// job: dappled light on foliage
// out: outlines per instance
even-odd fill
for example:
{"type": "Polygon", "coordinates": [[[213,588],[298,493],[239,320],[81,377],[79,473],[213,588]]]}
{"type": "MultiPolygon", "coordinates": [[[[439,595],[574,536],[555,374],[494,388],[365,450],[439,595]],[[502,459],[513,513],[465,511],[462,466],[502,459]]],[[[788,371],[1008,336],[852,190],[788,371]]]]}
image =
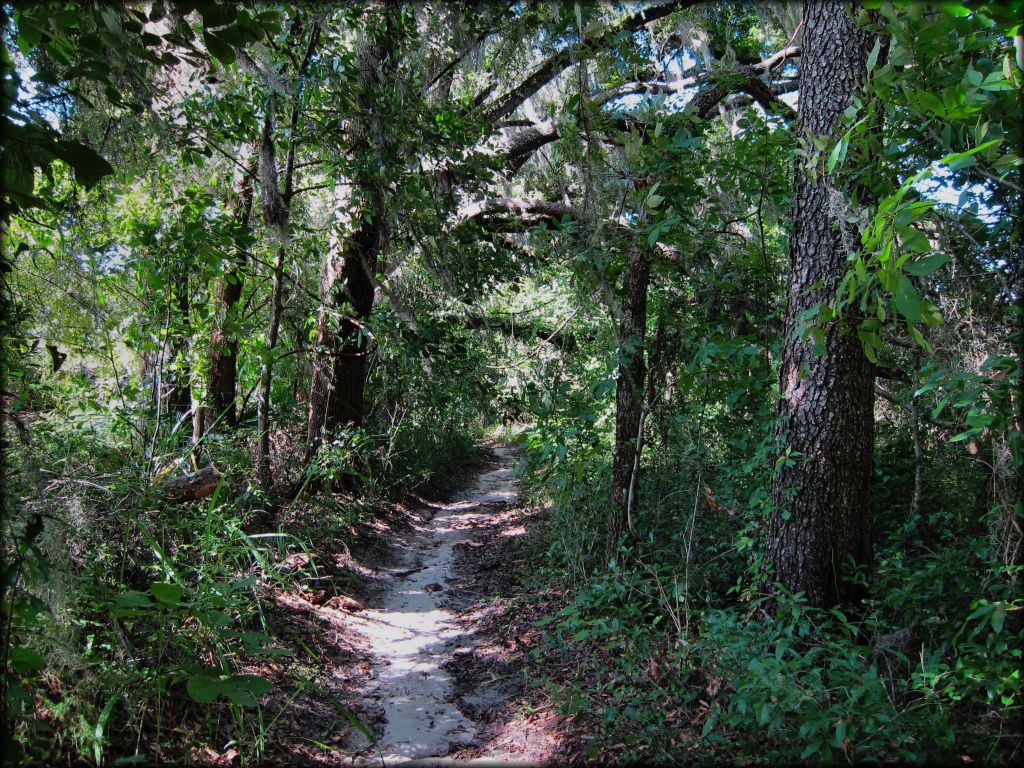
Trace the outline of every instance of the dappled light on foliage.
{"type": "Polygon", "coordinates": [[[516,2],[439,3],[384,0],[320,4],[15,1],[2,6],[3,74],[0,107],[0,470],[0,765],[371,765],[412,758],[540,763],[1014,763],[1021,760],[1024,518],[1024,3],[1008,2],[645,0],[630,3],[516,2]]]}

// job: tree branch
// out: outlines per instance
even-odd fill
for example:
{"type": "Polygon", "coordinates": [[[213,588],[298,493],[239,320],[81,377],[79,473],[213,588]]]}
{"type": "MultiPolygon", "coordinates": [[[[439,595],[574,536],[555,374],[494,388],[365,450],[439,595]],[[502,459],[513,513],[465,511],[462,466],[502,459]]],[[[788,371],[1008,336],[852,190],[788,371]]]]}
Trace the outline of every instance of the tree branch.
{"type": "Polygon", "coordinates": [[[491,216],[506,214],[515,214],[521,216],[537,216],[542,218],[559,219],[567,215],[576,218],[576,212],[570,207],[561,203],[539,199],[499,197],[487,199],[470,204],[459,211],[454,226],[458,226],[472,220],[479,222],[491,216]]]}
{"type": "MultiPolygon", "coordinates": [[[[875,394],[885,400],[899,408],[908,414],[912,414],[912,408],[910,405],[900,401],[896,396],[879,384],[874,384],[874,390],[875,394]]],[[[948,435],[956,430],[954,427],[943,423],[933,419],[928,415],[924,414],[919,414],[919,418],[933,426],[948,435]]]]}
{"type": "Polygon", "coordinates": [[[579,59],[607,45],[622,32],[636,32],[653,22],[667,16],[676,11],[696,4],[697,0],[671,0],[666,3],[648,8],[627,18],[619,24],[608,27],[603,32],[587,35],[577,46],[570,46],[548,57],[521,83],[484,107],[483,114],[490,122],[495,122],[509,115],[555,77],[579,59]]]}

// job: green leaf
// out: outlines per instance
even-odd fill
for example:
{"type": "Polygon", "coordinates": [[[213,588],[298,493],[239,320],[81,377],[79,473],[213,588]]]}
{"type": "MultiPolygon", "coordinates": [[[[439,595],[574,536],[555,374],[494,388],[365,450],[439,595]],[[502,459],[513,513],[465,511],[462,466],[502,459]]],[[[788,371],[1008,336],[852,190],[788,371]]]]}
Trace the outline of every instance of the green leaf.
{"type": "Polygon", "coordinates": [[[214,677],[204,673],[192,676],[188,680],[186,686],[188,694],[196,701],[202,703],[211,703],[221,694],[223,686],[223,680],[219,677],[214,677]]]}
{"type": "Polygon", "coordinates": [[[951,165],[958,160],[971,156],[1001,142],[1003,138],[997,138],[984,143],[970,150],[964,152],[954,153],[947,155],[938,161],[941,164],[951,165]]]}
{"type": "Polygon", "coordinates": [[[213,32],[204,29],[203,36],[207,49],[212,56],[225,66],[233,64],[236,58],[235,49],[231,44],[213,32]]]}
{"type": "Polygon", "coordinates": [[[972,12],[968,6],[960,2],[947,2],[940,5],[941,8],[948,14],[955,17],[964,17],[969,16],[972,12]]]}
{"type": "Polygon", "coordinates": [[[916,228],[904,226],[906,227],[899,227],[899,233],[902,239],[902,246],[905,251],[923,253],[931,250],[931,245],[926,235],[916,228]]]}
{"type": "Polygon", "coordinates": [[[237,675],[230,678],[232,683],[244,688],[257,696],[263,695],[273,690],[275,686],[272,682],[261,676],[255,675],[237,675]]]}
{"type": "Polygon", "coordinates": [[[121,33],[121,25],[120,20],[117,15],[112,9],[106,8],[102,8],[100,11],[100,17],[106,27],[113,33],[121,33]]]}
{"type": "Polygon", "coordinates": [[[877,355],[875,350],[881,347],[881,340],[876,332],[862,328],[858,328],[857,333],[862,344],[865,355],[871,363],[877,363],[877,355]]]}
{"type": "MultiPolygon", "coordinates": [[[[908,323],[908,329],[915,342],[923,349],[930,352],[931,348],[927,341],[916,325],[912,323],[908,323]]],[[[932,307],[927,301],[922,303],[927,307],[932,307]]],[[[925,317],[926,321],[930,318],[925,317]]],[[[919,302],[919,309],[921,305],[919,302]]]]}
{"type": "Polygon", "coordinates": [[[819,740],[815,740],[808,744],[801,753],[799,759],[801,760],[805,760],[820,751],[822,742],[819,740]]]}
{"type": "Polygon", "coordinates": [[[894,303],[896,308],[903,316],[912,321],[920,321],[923,319],[918,304],[919,298],[916,289],[905,276],[900,279],[899,284],[894,297],[894,303]]]}
{"type": "Polygon", "coordinates": [[[61,139],[54,146],[53,153],[57,158],[65,162],[73,169],[76,180],[88,189],[92,187],[105,176],[112,174],[114,170],[110,163],[94,150],[79,142],[61,139]]]}
{"type": "Polygon", "coordinates": [[[115,602],[119,607],[129,608],[144,607],[152,605],[150,597],[145,593],[133,590],[116,595],[115,602]]]}
{"type": "Polygon", "coordinates": [[[204,625],[213,629],[221,628],[230,626],[233,622],[233,618],[228,614],[222,611],[216,610],[209,610],[211,611],[198,612],[194,615],[204,625]]]}
{"type": "Polygon", "coordinates": [[[257,697],[273,689],[274,685],[264,678],[252,675],[235,675],[228,678],[223,684],[222,693],[229,701],[240,706],[258,706],[257,697]]]}
{"type": "Polygon", "coordinates": [[[218,30],[213,34],[222,42],[236,48],[242,47],[254,37],[245,28],[235,25],[218,30]]]}
{"type": "Polygon", "coordinates": [[[840,748],[846,736],[847,730],[847,721],[841,718],[836,725],[835,734],[836,732],[835,738],[836,746],[840,748]]]}
{"type": "Polygon", "coordinates": [[[835,168],[843,162],[846,156],[848,148],[850,134],[848,132],[839,141],[832,150],[827,161],[827,172],[832,173],[835,168]]]}
{"type": "Polygon", "coordinates": [[[874,45],[867,60],[866,66],[866,70],[868,73],[872,72],[877,63],[878,58],[880,51],[881,41],[881,37],[876,37],[874,45]]]}
{"type": "Polygon", "coordinates": [[[106,742],[104,735],[107,723],[112,712],[113,708],[119,697],[119,692],[114,692],[108,699],[93,728],[93,752],[94,760],[97,766],[102,765],[103,748],[106,742]]]}
{"type": "Polygon", "coordinates": [[[941,325],[943,321],[943,316],[940,309],[935,305],[928,301],[919,301],[918,308],[922,315],[923,321],[929,326],[935,327],[941,325]]]}
{"type": "Polygon", "coordinates": [[[173,606],[178,606],[182,604],[182,598],[186,591],[181,587],[177,585],[165,582],[156,582],[151,585],[150,590],[151,594],[159,601],[165,604],[173,606]]]}
{"type": "Polygon", "coordinates": [[[917,96],[921,107],[924,111],[939,115],[945,115],[946,110],[941,100],[935,95],[927,91],[917,90],[917,96]]]}
{"type": "Polygon", "coordinates": [[[22,686],[15,683],[9,683],[6,692],[6,702],[10,712],[16,714],[26,708],[34,706],[35,700],[33,696],[22,686]]]}
{"type": "Polygon", "coordinates": [[[10,666],[17,672],[24,675],[36,670],[41,669],[45,666],[45,657],[38,652],[26,646],[15,646],[10,649],[9,656],[10,666]]]}
{"type": "Polygon", "coordinates": [[[273,690],[274,686],[270,681],[260,676],[252,675],[237,675],[225,676],[205,671],[196,674],[189,678],[186,687],[190,696],[201,703],[211,703],[220,696],[239,706],[256,706],[258,702],[257,697],[273,690]]]}
{"type": "Polygon", "coordinates": [[[917,276],[926,276],[932,274],[951,260],[949,255],[944,253],[935,253],[904,264],[902,268],[904,272],[917,276]]]}
{"type": "Polygon", "coordinates": [[[1003,601],[995,604],[996,606],[991,615],[991,625],[994,632],[998,634],[1002,632],[1006,615],[1006,605],[1003,601]]]}
{"type": "Polygon", "coordinates": [[[248,707],[254,707],[259,704],[256,698],[249,690],[229,685],[222,690],[224,695],[230,702],[239,706],[248,707]]]}
{"type": "Polygon", "coordinates": [[[198,5],[197,9],[202,18],[205,27],[217,27],[224,26],[233,22],[237,18],[238,14],[237,8],[231,3],[203,3],[198,5]]]}

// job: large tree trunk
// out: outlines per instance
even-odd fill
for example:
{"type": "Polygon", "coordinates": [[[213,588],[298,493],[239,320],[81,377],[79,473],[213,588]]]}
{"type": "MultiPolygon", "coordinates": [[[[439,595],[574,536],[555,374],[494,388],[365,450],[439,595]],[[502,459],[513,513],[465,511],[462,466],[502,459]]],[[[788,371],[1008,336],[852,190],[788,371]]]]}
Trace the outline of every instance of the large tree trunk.
{"type": "Polygon", "coordinates": [[[607,555],[613,555],[620,537],[628,529],[632,532],[632,516],[639,470],[641,434],[645,404],[645,338],[650,267],[648,257],[636,243],[629,246],[628,260],[623,279],[623,294],[618,334],[620,363],[616,389],[615,441],[613,459],[610,513],[607,536],[607,555]]]}
{"type": "MultiPolygon", "coordinates": [[[[243,272],[246,259],[243,251],[238,249],[233,260],[229,262],[223,275],[216,282],[214,304],[217,315],[208,350],[208,369],[207,384],[211,426],[223,422],[232,429],[236,426],[237,353],[238,347],[238,338],[232,327],[243,288],[243,272]]],[[[243,175],[233,206],[233,218],[241,227],[249,227],[253,198],[252,171],[243,175]]]]}
{"type": "MultiPolygon", "coordinates": [[[[345,299],[336,301],[336,307],[348,303],[353,313],[342,320],[338,335],[338,352],[334,359],[334,374],[335,396],[330,400],[325,427],[330,431],[342,425],[361,426],[363,419],[363,407],[369,345],[369,339],[362,330],[372,311],[375,294],[370,272],[375,270],[384,235],[384,222],[375,218],[373,222],[365,223],[353,239],[351,256],[346,259],[342,274],[345,299]]],[[[384,214],[382,205],[374,205],[382,218],[384,214]]]]}
{"type": "MultiPolygon", "coordinates": [[[[369,338],[364,330],[372,312],[375,296],[374,279],[378,257],[387,240],[387,213],[378,177],[358,169],[351,181],[352,195],[335,202],[338,229],[328,253],[320,288],[321,297],[313,355],[306,446],[306,463],[312,458],[324,439],[345,426],[361,426],[363,417],[369,338]]],[[[351,155],[361,159],[360,168],[383,164],[381,156],[386,141],[376,102],[385,86],[392,41],[387,30],[393,6],[389,2],[385,6],[385,29],[383,34],[366,33],[359,45],[359,115],[352,123],[351,155]],[[374,153],[378,156],[376,162],[368,162],[374,153]]]]}
{"type": "Polygon", "coordinates": [[[374,284],[370,273],[376,269],[377,259],[386,237],[385,213],[377,195],[370,193],[378,199],[371,203],[373,214],[367,213],[357,229],[344,244],[338,243],[334,248],[344,248],[344,255],[333,254],[328,258],[335,263],[327,266],[321,285],[322,300],[318,315],[317,332],[313,355],[306,456],[308,462],[325,437],[345,426],[358,426],[362,424],[369,341],[363,330],[372,312],[375,296],[374,284]],[[333,318],[336,313],[342,314],[340,321],[333,318]]]}
{"type": "MultiPolygon", "coordinates": [[[[816,152],[812,158],[799,160],[796,173],[787,306],[780,387],[779,444],[792,453],[781,464],[771,487],[774,509],[767,526],[766,552],[776,580],[790,591],[804,593],[811,605],[826,606],[858,599],[862,591],[846,580],[849,559],[862,566],[871,565],[870,483],[873,440],[873,368],[865,356],[851,318],[840,318],[827,325],[820,354],[813,349],[813,340],[795,337],[803,312],[832,303],[845,270],[847,253],[856,248],[857,237],[845,220],[846,200],[834,177],[824,173],[822,153],[816,152]],[[810,161],[818,166],[816,176],[808,175],[803,167],[810,161]]],[[[804,4],[798,135],[837,138],[841,117],[864,82],[870,36],[856,26],[844,2],[824,0],[804,4]]]]}
{"type": "MultiPolygon", "coordinates": [[[[1009,283],[1016,289],[1016,298],[1010,320],[1010,338],[1016,359],[1016,387],[1011,388],[1009,405],[1013,417],[1005,436],[993,440],[992,482],[993,500],[998,506],[992,515],[990,534],[994,565],[1001,567],[1012,590],[1018,591],[1021,578],[1019,568],[1024,561],[1024,237],[1018,229],[1009,244],[1009,283]]],[[[1003,188],[1003,205],[1006,210],[1015,210],[1019,217],[1024,218],[1024,193],[1003,188]]],[[[1019,610],[1007,614],[1005,631],[1011,636],[1020,631],[1024,616],[1019,610]]],[[[1024,71],[1024,33],[1015,36],[1018,66],[1024,71]]],[[[1024,115],[1024,89],[1018,87],[1017,102],[1024,115]]],[[[1016,174],[1017,185],[1024,189],[1024,166],[1016,174]]]]}

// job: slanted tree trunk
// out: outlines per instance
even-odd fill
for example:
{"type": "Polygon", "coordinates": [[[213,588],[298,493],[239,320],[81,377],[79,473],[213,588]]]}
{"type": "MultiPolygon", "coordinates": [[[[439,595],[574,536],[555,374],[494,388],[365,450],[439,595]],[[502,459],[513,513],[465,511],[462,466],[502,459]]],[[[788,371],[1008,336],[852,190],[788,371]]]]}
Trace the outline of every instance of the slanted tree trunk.
{"type": "MultiPolygon", "coordinates": [[[[862,591],[845,580],[848,559],[867,567],[872,559],[870,507],[870,486],[873,439],[873,370],[855,333],[854,318],[841,317],[825,329],[822,354],[815,353],[812,340],[795,337],[803,312],[832,303],[846,268],[846,255],[856,247],[857,237],[845,220],[846,197],[834,176],[825,173],[823,153],[797,161],[781,381],[778,444],[792,453],[780,466],[772,485],[773,511],[766,530],[766,553],[777,581],[790,591],[804,593],[812,605],[825,606],[858,600],[862,591]],[[804,168],[809,161],[817,165],[817,174],[811,177],[804,168]]],[[[871,37],[855,25],[845,2],[822,0],[804,5],[798,134],[803,138],[828,136],[833,144],[841,130],[841,116],[863,84],[871,37]]]]}
{"type": "Polygon", "coordinates": [[[645,403],[645,339],[648,291],[650,279],[650,263],[642,248],[634,243],[629,245],[628,260],[623,279],[623,294],[619,324],[619,372],[616,389],[616,411],[610,511],[607,536],[607,555],[613,555],[619,539],[628,528],[631,532],[633,506],[640,458],[639,451],[645,403]]]}
{"type": "MultiPolygon", "coordinates": [[[[243,271],[247,260],[242,249],[237,249],[234,258],[227,265],[224,273],[217,281],[214,294],[214,305],[217,315],[208,350],[208,368],[207,385],[211,425],[220,424],[233,429],[236,425],[236,403],[238,338],[232,327],[243,288],[243,271]]],[[[249,227],[253,200],[252,178],[255,168],[243,174],[233,205],[233,220],[242,227],[249,227]]]]}
{"type": "Polygon", "coordinates": [[[383,163],[380,157],[386,141],[378,101],[387,82],[388,64],[392,56],[392,41],[387,29],[393,6],[385,3],[386,27],[383,34],[366,34],[360,42],[357,58],[359,73],[359,115],[352,123],[351,156],[362,159],[351,181],[352,194],[336,201],[338,227],[326,260],[320,289],[321,297],[313,355],[306,448],[306,463],[311,459],[325,438],[344,426],[361,426],[363,418],[369,339],[364,330],[372,312],[375,296],[374,273],[388,234],[384,197],[378,177],[364,169],[383,163]],[[376,162],[368,162],[374,154],[378,156],[376,162]]]}

